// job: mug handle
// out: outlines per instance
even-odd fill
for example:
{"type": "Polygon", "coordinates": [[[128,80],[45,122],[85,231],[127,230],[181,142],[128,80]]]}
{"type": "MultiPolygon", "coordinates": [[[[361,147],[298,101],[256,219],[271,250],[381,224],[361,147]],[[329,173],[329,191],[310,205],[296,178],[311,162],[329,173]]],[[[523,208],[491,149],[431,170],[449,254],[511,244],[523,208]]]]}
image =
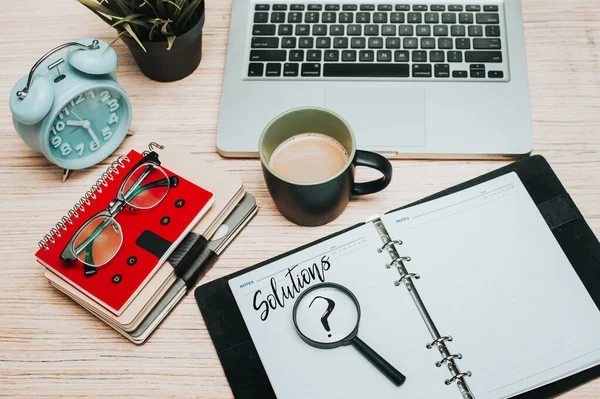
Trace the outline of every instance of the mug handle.
{"type": "Polygon", "coordinates": [[[359,150],[356,150],[356,154],[353,163],[356,166],[362,166],[372,168],[377,170],[383,174],[381,178],[372,181],[361,183],[354,183],[352,189],[352,195],[363,195],[376,193],[386,188],[391,181],[393,170],[392,166],[388,159],[379,154],[371,152],[359,150]]]}

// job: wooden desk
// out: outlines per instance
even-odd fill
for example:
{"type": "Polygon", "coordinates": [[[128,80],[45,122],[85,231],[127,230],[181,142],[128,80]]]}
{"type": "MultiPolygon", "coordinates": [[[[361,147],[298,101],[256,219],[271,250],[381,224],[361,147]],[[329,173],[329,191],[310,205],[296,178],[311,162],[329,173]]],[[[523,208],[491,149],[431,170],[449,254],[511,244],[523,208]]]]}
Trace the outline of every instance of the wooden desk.
{"type": "MultiPolygon", "coordinates": [[[[0,169],[0,221],[0,252],[3,256],[0,277],[0,396],[31,397],[176,397],[231,398],[231,392],[192,295],[188,295],[144,346],[135,346],[48,285],[33,256],[39,240],[105,169],[107,163],[73,175],[66,184],[60,184],[60,170],[29,149],[13,130],[7,99],[11,87],[44,52],[59,44],[84,37],[97,37],[110,42],[116,33],[74,0],[35,1],[19,0],[4,8],[0,31],[0,169]]],[[[119,41],[115,45],[119,57],[118,78],[133,100],[133,126],[138,134],[124,142],[119,155],[131,148],[143,149],[150,140],[187,147],[200,157],[243,178],[248,191],[258,198],[259,214],[228,249],[204,281],[215,279],[384,211],[418,199],[429,194],[502,166],[504,162],[426,161],[394,161],[395,182],[382,194],[353,201],[339,220],[321,228],[303,228],[288,223],[278,213],[267,192],[257,160],[223,159],[215,151],[215,136],[231,4],[231,0],[208,0],[202,65],[193,75],[180,82],[165,84],[150,81],[141,74],[125,46],[119,41]]],[[[536,152],[547,157],[596,233],[600,234],[600,45],[600,8],[597,1],[563,0],[523,0],[536,152]]],[[[600,379],[567,393],[563,398],[600,398],[600,379]]]]}

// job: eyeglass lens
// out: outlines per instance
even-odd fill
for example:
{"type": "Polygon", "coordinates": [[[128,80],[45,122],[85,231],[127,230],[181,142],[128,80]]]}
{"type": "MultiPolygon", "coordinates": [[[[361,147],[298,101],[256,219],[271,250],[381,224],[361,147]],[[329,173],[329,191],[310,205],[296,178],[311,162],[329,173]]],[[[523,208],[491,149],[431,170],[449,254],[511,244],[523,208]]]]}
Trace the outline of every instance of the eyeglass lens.
{"type": "Polygon", "coordinates": [[[297,327],[310,340],[324,344],[331,344],[342,340],[348,337],[356,328],[359,322],[359,311],[354,300],[343,291],[333,287],[326,286],[308,293],[299,299],[299,304],[296,309],[297,327]]]}
{"type": "Polygon", "coordinates": [[[139,166],[131,173],[127,180],[123,185],[121,194],[126,203],[135,208],[140,209],[148,209],[154,207],[164,199],[170,187],[170,181],[165,171],[161,168],[150,163],[146,163],[139,166]]]}
{"type": "Polygon", "coordinates": [[[92,220],[82,229],[74,240],[73,251],[81,262],[88,265],[96,267],[104,265],[112,259],[119,249],[122,243],[123,238],[121,229],[118,223],[112,218],[104,216],[100,216],[92,220]]]}

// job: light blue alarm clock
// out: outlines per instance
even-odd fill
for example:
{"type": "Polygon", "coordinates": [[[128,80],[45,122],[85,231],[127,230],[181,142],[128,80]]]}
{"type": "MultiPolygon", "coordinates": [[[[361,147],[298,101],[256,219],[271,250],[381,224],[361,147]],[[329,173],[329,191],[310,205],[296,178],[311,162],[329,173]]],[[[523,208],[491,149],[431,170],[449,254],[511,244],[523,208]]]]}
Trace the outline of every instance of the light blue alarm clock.
{"type": "Polygon", "coordinates": [[[27,145],[36,151],[40,152],[53,163],[67,170],[74,170],[86,168],[102,161],[117,149],[127,134],[131,120],[131,104],[128,97],[113,73],[117,64],[117,53],[106,42],[94,39],[84,39],[78,42],[70,42],[57,47],[46,54],[35,64],[28,75],[17,82],[10,94],[10,106],[15,128],[27,145]],[[66,58],[49,56],[69,46],[66,58]]]}

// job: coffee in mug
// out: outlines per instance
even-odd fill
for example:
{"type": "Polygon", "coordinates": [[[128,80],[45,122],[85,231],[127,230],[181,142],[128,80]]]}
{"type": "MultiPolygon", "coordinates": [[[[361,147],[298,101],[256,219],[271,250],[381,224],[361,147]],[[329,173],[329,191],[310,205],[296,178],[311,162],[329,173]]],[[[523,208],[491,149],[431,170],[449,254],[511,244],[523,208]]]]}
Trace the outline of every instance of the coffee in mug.
{"type": "Polygon", "coordinates": [[[268,189],[279,211],[292,222],[305,226],[318,226],[331,222],[342,213],[352,196],[371,194],[384,190],[391,181],[393,171],[390,162],[381,155],[357,149],[355,137],[349,125],[342,117],[327,109],[311,107],[304,107],[288,111],[274,118],[264,129],[259,140],[259,152],[263,174],[268,189]],[[357,166],[367,167],[380,171],[383,176],[372,181],[362,182],[355,182],[355,170],[357,166]]]}
{"type": "Polygon", "coordinates": [[[269,165],[274,171],[284,178],[293,181],[303,183],[312,183],[326,180],[340,172],[348,161],[349,156],[344,146],[332,137],[318,133],[306,133],[293,136],[278,145],[270,158],[269,165]]]}

